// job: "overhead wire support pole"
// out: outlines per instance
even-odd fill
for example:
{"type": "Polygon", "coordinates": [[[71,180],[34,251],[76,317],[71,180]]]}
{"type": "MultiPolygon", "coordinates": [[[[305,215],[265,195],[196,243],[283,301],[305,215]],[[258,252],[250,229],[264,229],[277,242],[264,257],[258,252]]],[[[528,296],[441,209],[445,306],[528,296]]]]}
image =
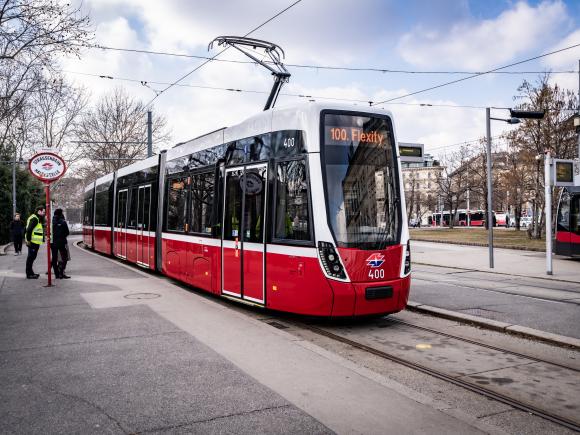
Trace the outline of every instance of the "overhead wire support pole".
{"type": "Polygon", "coordinates": [[[486,141],[487,163],[487,199],[488,205],[487,216],[488,238],[489,267],[494,269],[493,235],[493,212],[492,201],[493,197],[492,192],[493,187],[492,178],[492,165],[491,158],[492,160],[491,145],[491,125],[490,108],[486,108],[486,134],[487,136],[486,141]]]}
{"type": "Polygon", "coordinates": [[[150,109],[147,113],[147,157],[151,157],[153,155],[152,144],[152,112],[150,109]]]}
{"type": "Polygon", "coordinates": [[[232,47],[244,54],[257,63],[269,70],[275,78],[274,83],[265,106],[264,111],[272,108],[275,104],[281,89],[284,83],[288,82],[291,75],[281,61],[285,56],[283,49],[276,44],[266,41],[252,38],[233,36],[219,36],[212,41],[208,46],[209,51],[216,42],[218,46],[224,46],[225,48],[232,47]],[[271,62],[266,62],[258,58],[243,47],[251,47],[255,50],[257,48],[263,49],[265,53],[270,57],[271,62]]]}

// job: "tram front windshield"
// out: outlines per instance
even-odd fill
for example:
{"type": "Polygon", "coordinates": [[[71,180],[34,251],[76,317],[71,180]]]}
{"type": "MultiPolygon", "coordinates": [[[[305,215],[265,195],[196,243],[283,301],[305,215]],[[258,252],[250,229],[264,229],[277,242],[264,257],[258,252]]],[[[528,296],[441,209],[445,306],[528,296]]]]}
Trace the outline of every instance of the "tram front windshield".
{"type": "Polygon", "coordinates": [[[338,247],[365,249],[370,250],[383,249],[387,246],[399,243],[400,212],[398,199],[397,164],[390,119],[380,117],[347,115],[341,114],[325,114],[323,121],[323,154],[325,169],[325,183],[328,200],[329,219],[338,247]]]}

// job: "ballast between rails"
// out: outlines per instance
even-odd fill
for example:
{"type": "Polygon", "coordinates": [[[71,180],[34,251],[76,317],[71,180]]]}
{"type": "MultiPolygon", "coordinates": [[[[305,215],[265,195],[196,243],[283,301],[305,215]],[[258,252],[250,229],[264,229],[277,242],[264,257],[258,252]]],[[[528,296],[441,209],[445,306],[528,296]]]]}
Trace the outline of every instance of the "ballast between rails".
{"type": "Polygon", "coordinates": [[[181,144],[161,154],[133,164],[100,178],[85,188],[83,237],[85,245],[95,250],[161,273],[203,290],[235,300],[276,310],[310,315],[339,317],[383,314],[401,311],[407,305],[410,283],[410,248],[397,143],[391,113],[381,110],[312,103],[291,107],[266,110],[236,126],[219,130],[181,144]]]}

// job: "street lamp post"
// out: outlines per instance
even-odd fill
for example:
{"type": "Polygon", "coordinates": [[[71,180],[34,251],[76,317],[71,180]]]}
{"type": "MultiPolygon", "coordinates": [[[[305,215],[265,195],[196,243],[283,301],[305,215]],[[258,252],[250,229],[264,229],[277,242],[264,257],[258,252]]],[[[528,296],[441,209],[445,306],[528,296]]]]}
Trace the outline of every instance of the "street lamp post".
{"type": "Polygon", "coordinates": [[[490,116],[491,108],[487,107],[486,110],[486,129],[487,139],[486,143],[487,165],[487,191],[488,204],[487,217],[488,239],[489,265],[490,268],[494,268],[493,232],[493,202],[492,204],[493,197],[492,174],[491,133],[491,120],[503,121],[509,124],[516,124],[520,123],[520,119],[543,119],[545,111],[526,111],[510,109],[510,118],[495,118],[490,116]]]}

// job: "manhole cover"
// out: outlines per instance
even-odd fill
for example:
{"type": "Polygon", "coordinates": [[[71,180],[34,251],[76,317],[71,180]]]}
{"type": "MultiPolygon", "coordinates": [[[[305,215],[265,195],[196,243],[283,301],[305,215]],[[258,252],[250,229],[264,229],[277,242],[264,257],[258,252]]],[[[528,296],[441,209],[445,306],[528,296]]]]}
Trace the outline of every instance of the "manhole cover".
{"type": "Polygon", "coordinates": [[[151,293],[132,293],[134,294],[129,294],[124,296],[124,298],[129,299],[153,299],[161,297],[159,294],[151,293]]]}

